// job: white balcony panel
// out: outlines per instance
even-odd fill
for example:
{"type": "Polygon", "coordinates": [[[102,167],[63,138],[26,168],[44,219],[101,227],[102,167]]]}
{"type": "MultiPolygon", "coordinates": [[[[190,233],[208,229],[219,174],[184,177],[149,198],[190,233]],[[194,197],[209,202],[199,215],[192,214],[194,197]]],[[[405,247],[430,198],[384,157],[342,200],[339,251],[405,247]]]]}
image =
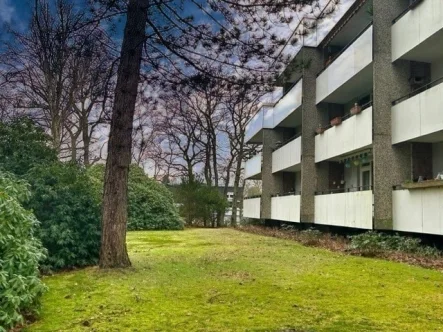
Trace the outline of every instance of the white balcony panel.
{"type": "MultiPolygon", "coordinates": [[[[415,52],[419,58],[420,56],[417,47],[435,35],[443,30],[443,1],[439,0],[425,0],[416,7],[409,11],[394,24],[391,29],[392,35],[392,60],[394,61],[400,58],[403,58],[411,60],[415,60],[415,52]]],[[[442,47],[435,44],[437,43],[431,43],[435,45],[428,45],[423,50],[426,54],[428,47],[442,47]]],[[[426,59],[416,58],[417,61],[426,59]]]]}
{"type": "Polygon", "coordinates": [[[245,218],[260,219],[260,214],[261,198],[255,198],[251,199],[245,199],[243,202],[243,215],[245,218]]]}
{"type": "Polygon", "coordinates": [[[263,106],[255,115],[249,122],[246,128],[245,139],[245,143],[260,143],[262,139],[261,137],[258,137],[262,129],[273,129],[273,108],[267,106],[263,106]]]}
{"type": "Polygon", "coordinates": [[[302,105],[302,92],[303,80],[301,79],[289,92],[282,97],[274,107],[273,118],[273,127],[277,126],[302,105]]]}
{"type": "Polygon", "coordinates": [[[362,191],[360,192],[355,192],[315,196],[315,223],[334,226],[349,227],[354,228],[369,229],[373,229],[373,196],[372,191],[362,191]]]}
{"type": "Polygon", "coordinates": [[[273,220],[277,220],[291,222],[300,223],[300,195],[294,195],[290,196],[274,197],[272,198],[271,207],[271,217],[273,220]]]}
{"type": "MultiPolygon", "coordinates": [[[[420,137],[437,133],[443,130],[443,113],[442,109],[443,101],[443,82],[392,107],[392,143],[395,144],[411,140],[420,140],[420,137]]],[[[425,143],[427,139],[422,139],[425,143]]]]}
{"type": "Polygon", "coordinates": [[[275,151],[272,155],[272,172],[275,173],[281,171],[292,171],[294,172],[299,170],[301,162],[301,146],[302,136],[292,141],[275,151]]]}
{"type": "Polygon", "coordinates": [[[261,173],[262,161],[262,153],[259,153],[259,154],[250,159],[246,161],[245,166],[245,179],[253,178],[261,173]]]}
{"type": "Polygon", "coordinates": [[[315,161],[319,162],[350,153],[354,152],[372,145],[372,107],[364,110],[359,114],[352,117],[344,121],[339,126],[335,126],[327,130],[323,134],[315,136],[315,161]]]}
{"type": "Polygon", "coordinates": [[[320,74],[317,79],[316,88],[316,102],[317,104],[321,102],[364,69],[373,62],[372,50],[373,40],[373,28],[371,26],[351,45],[320,74]]]}
{"type": "Polygon", "coordinates": [[[393,191],[393,230],[419,233],[443,235],[443,188],[430,188],[426,189],[402,190],[393,191]]]}

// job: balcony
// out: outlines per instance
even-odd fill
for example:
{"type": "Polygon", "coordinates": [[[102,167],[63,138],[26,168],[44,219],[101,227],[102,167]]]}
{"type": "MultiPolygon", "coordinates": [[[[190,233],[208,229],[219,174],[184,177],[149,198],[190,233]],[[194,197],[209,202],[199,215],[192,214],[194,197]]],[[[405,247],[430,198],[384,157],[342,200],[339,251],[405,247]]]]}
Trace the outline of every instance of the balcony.
{"type": "Polygon", "coordinates": [[[258,198],[245,198],[243,202],[243,215],[245,218],[260,219],[261,198],[257,197],[258,198]]]}
{"type": "Polygon", "coordinates": [[[393,191],[393,226],[394,230],[401,231],[419,233],[443,235],[443,188],[426,188],[428,189],[396,190],[393,191]]]}
{"type": "Polygon", "coordinates": [[[289,195],[287,196],[273,197],[271,204],[271,218],[274,220],[284,221],[291,222],[300,223],[300,195],[289,195]]]}
{"type": "MultiPolygon", "coordinates": [[[[365,229],[373,229],[373,194],[372,190],[367,190],[365,191],[360,191],[321,195],[315,196],[315,223],[319,224],[335,226],[356,228],[365,229]]],[[[363,190],[367,188],[359,188],[363,190]]]]}
{"type": "Polygon", "coordinates": [[[392,61],[399,59],[426,62],[431,62],[443,56],[443,27],[443,1],[439,0],[427,0],[419,2],[415,7],[410,7],[395,20],[391,29],[392,35],[392,61]]]}
{"type": "Polygon", "coordinates": [[[251,144],[259,144],[263,143],[262,129],[273,129],[273,108],[269,105],[263,105],[260,109],[255,115],[249,122],[246,128],[245,138],[245,142],[251,144]]]}
{"type": "Polygon", "coordinates": [[[407,141],[425,142],[432,143],[443,140],[443,114],[442,110],[443,100],[443,78],[438,80],[425,86],[398,100],[393,102],[392,113],[392,143],[395,144],[407,141]]]}
{"type": "Polygon", "coordinates": [[[316,163],[358,151],[370,147],[373,141],[372,136],[372,106],[370,105],[360,113],[344,120],[340,125],[329,128],[322,134],[315,136],[315,161],[316,163]]]}
{"type": "Polygon", "coordinates": [[[245,179],[253,179],[260,180],[261,178],[262,162],[262,153],[259,153],[259,154],[250,159],[246,161],[245,166],[245,179]]]}
{"type": "Polygon", "coordinates": [[[324,102],[342,104],[348,103],[350,97],[360,95],[370,90],[372,86],[373,78],[372,72],[373,52],[373,29],[372,24],[365,28],[362,33],[335,58],[317,77],[316,88],[316,103],[324,102]]]}
{"type": "Polygon", "coordinates": [[[294,127],[301,124],[301,112],[296,112],[302,104],[302,91],[303,81],[301,78],[276,104],[274,107],[273,118],[273,126],[274,128],[278,126],[285,127],[294,127]]]}
{"type": "Polygon", "coordinates": [[[272,172],[274,173],[282,171],[291,172],[296,172],[300,170],[301,166],[301,146],[302,136],[293,139],[283,146],[275,151],[272,155],[272,172]]]}

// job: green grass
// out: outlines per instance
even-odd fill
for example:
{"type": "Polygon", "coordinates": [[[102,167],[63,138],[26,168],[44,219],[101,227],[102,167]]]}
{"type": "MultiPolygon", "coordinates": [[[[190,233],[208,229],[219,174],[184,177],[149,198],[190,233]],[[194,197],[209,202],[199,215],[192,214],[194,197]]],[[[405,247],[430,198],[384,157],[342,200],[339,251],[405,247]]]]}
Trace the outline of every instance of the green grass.
{"type": "Polygon", "coordinates": [[[227,229],[217,230],[194,229],[178,232],[133,232],[128,234],[128,242],[133,268],[125,271],[103,271],[93,268],[51,276],[44,279],[50,290],[44,297],[41,319],[29,327],[29,331],[294,331],[434,331],[443,330],[443,273],[392,262],[348,256],[319,249],[304,247],[294,242],[248,234],[227,229]]]}

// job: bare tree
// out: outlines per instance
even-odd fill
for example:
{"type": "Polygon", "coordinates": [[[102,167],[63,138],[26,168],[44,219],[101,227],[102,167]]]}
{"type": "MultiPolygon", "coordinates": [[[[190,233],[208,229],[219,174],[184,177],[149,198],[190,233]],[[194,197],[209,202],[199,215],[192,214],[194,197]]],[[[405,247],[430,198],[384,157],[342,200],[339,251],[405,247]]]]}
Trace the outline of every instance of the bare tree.
{"type": "Polygon", "coordinates": [[[175,171],[179,176],[184,176],[192,183],[195,178],[196,167],[204,162],[205,150],[206,147],[203,145],[205,133],[201,129],[200,125],[199,114],[190,102],[189,98],[183,93],[179,91],[174,91],[167,96],[163,96],[163,111],[159,119],[157,126],[161,132],[159,140],[162,150],[162,159],[164,163],[168,165],[169,174],[171,170],[175,171]]]}
{"type": "Polygon", "coordinates": [[[206,72],[199,60],[208,58],[208,50],[217,50],[217,57],[213,60],[236,71],[245,71],[254,70],[260,78],[256,83],[264,82],[274,73],[274,69],[257,63],[278,63],[280,52],[276,47],[285,43],[282,39],[265,33],[270,30],[268,21],[269,14],[280,16],[285,22],[294,18],[281,14],[286,10],[298,11],[301,6],[316,1],[300,0],[245,0],[241,1],[219,0],[208,0],[212,10],[208,10],[206,4],[195,1],[130,0],[126,1],[97,0],[101,5],[102,12],[111,9],[115,12],[126,12],[126,23],[123,39],[111,124],[105,180],[102,227],[102,241],[100,263],[100,267],[122,267],[130,265],[125,242],[127,214],[127,179],[131,157],[132,129],[142,58],[146,63],[147,71],[167,71],[172,68],[187,77],[189,71],[206,72]],[[196,21],[193,17],[185,16],[184,5],[192,6],[207,18],[206,22],[196,21]]]}
{"type": "Polygon", "coordinates": [[[29,31],[25,33],[13,32],[14,42],[8,45],[8,50],[3,56],[3,62],[10,77],[10,83],[15,84],[17,107],[30,110],[40,124],[46,127],[51,135],[54,148],[60,152],[64,134],[63,126],[68,117],[73,101],[73,88],[72,81],[68,76],[68,66],[72,53],[80,37],[77,33],[78,28],[83,22],[83,15],[74,12],[73,4],[60,0],[55,3],[55,14],[47,1],[35,1],[35,5],[29,31]]]}
{"type": "Polygon", "coordinates": [[[224,104],[228,119],[225,131],[229,137],[230,147],[230,158],[234,165],[233,200],[232,207],[231,226],[235,227],[238,223],[237,219],[238,201],[241,201],[240,193],[242,168],[247,156],[258,147],[245,144],[246,127],[249,119],[257,112],[260,100],[266,92],[266,90],[251,89],[251,85],[243,85],[241,89],[229,89],[224,104]]]}
{"type": "Polygon", "coordinates": [[[83,152],[82,157],[86,165],[90,162],[89,150],[92,133],[103,118],[104,107],[99,111],[99,103],[105,104],[109,83],[114,72],[112,44],[110,39],[98,23],[91,23],[87,9],[78,9],[70,0],[58,0],[54,2],[46,0],[35,0],[29,29],[24,32],[11,31],[14,40],[7,45],[7,49],[1,57],[3,75],[7,80],[12,95],[7,102],[11,105],[11,98],[15,108],[30,116],[46,129],[52,140],[52,144],[61,157],[77,160],[78,141],[81,141],[83,152]]]}
{"type": "Polygon", "coordinates": [[[71,159],[76,160],[77,143],[80,143],[82,154],[81,158],[85,166],[88,166],[96,160],[97,156],[91,160],[91,146],[94,142],[94,133],[99,126],[109,123],[109,106],[112,102],[110,97],[113,87],[116,64],[116,58],[110,49],[113,43],[105,32],[101,29],[97,29],[86,37],[83,44],[76,52],[72,59],[72,63],[70,67],[70,77],[72,77],[74,87],[74,92],[71,115],[66,126],[72,139],[72,150],[71,159]]]}

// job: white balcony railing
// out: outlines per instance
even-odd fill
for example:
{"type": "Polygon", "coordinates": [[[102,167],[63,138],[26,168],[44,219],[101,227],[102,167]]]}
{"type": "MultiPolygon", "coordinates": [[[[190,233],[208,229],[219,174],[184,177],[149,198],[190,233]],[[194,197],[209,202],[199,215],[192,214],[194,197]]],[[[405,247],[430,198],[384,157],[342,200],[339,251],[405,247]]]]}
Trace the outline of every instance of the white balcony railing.
{"type": "Polygon", "coordinates": [[[255,177],[261,173],[262,167],[262,153],[258,154],[252,158],[246,161],[245,166],[245,179],[247,179],[255,177]]]}
{"type": "Polygon", "coordinates": [[[302,104],[302,91],[303,81],[301,78],[292,88],[292,89],[281,98],[274,107],[273,118],[273,127],[277,126],[290,115],[299,108],[302,104]]]}
{"type": "Polygon", "coordinates": [[[243,215],[245,218],[260,219],[261,198],[252,198],[250,199],[245,199],[243,202],[243,215]]]}
{"type": "Polygon", "coordinates": [[[302,137],[298,137],[277,150],[272,154],[272,172],[275,173],[280,171],[289,170],[297,171],[301,163],[301,145],[302,137]]]}
{"type": "Polygon", "coordinates": [[[276,220],[300,223],[300,195],[292,195],[288,196],[274,197],[272,198],[271,207],[271,219],[276,220]]]}
{"type": "Polygon", "coordinates": [[[440,83],[436,85],[431,84],[432,87],[424,91],[396,104],[392,108],[392,143],[395,144],[418,138],[441,131],[443,131],[443,114],[442,110],[443,100],[443,78],[440,83]]]}
{"type": "Polygon", "coordinates": [[[315,136],[315,162],[319,162],[350,153],[354,152],[372,145],[372,115],[373,111],[371,106],[360,113],[349,118],[342,122],[342,124],[333,127],[327,130],[322,134],[315,136]]]}
{"type": "Polygon", "coordinates": [[[427,189],[399,190],[393,191],[393,226],[394,230],[400,231],[431,234],[443,235],[443,188],[429,188],[427,189]]]}
{"type": "Polygon", "coordinates": [[[369,229],[373,229],[373,194],[371,189],[367,191],[363,191],[343,193],[324,195],[319,195],[315,196],[315,223],[334,226],[349,227],[354,228],[369,229]]]}
{"type": "Polygon", "coordinates": [[[273,129],[273,108],[269,106],[262,106],[261,108],[249,122],[246,128],[245,139],[245,143],[252,143],[261,142],[261,137],[257,137],[261,130],[265,128],[269,129],[273,129]]]}
{"type": "Polygon", "coordinates": [[[316,102],[317,104],[321,102],[341,87],[369,65],[373,62],[373,29],[372,25],[368,28],[337,58],[317,77],[316,88],[316,102]]]}
{"type": "MultiPolygon", "coordinates": [[[[426,0],[419,3],[414,9],[409,10],[396,20],[391,29],[392,35],[392,60],[394,61],[400,58],[405,58],[410,60],[414,60],[414,54],[408,54],[427,40],[431,43],[431,47],[439,44],[442,40],[441,38],[437,41],[428,39],[443,29],[443,0],[426,0]]],[[[418,54],[429,51],[428,45],[420,52],[415,52],[418,54]]]]}

